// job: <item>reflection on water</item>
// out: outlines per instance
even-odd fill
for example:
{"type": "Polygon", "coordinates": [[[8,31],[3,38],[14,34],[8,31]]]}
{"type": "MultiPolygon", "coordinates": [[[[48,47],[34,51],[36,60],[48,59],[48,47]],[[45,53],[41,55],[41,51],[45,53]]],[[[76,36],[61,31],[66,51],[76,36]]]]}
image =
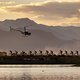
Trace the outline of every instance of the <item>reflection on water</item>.
{"type": "Polygon", "coordinates": [[[70,67],[69,65],[67,66],[68,65],[62,66],[58,65],[52,66],[54,65],[31,65],[33,66],[29,65],[24,65],[26,66],[20,65],[12,65],[14,66],[9,65],[5,66],[6,65],[1,65],[0,68],[0,80],[80,80],[80,67],[70,67]]]}

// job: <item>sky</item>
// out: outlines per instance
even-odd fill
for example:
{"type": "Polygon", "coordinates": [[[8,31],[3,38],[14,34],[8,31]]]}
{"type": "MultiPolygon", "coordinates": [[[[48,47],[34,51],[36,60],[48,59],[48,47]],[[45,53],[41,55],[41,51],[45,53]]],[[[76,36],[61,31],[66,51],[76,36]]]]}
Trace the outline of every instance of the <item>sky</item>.
{"type": "Polygon", "coordinates": [[[12,19],[23,18],[27,18],[31,19],[40,24],[43,24],[53,26],[80,26],[80,0],[0,0],[0,21],[2,21],[6,19],[12,19]]]}

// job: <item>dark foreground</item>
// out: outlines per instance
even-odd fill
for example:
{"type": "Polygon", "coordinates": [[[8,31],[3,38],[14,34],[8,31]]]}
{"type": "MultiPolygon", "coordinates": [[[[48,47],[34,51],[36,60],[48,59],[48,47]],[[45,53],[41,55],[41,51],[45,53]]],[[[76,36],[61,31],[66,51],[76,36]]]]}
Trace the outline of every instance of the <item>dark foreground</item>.
{"type": "Polygon", "coordinates": [[[25,56],[0,56],[0,64],[80,64],[80,56],[74,55],[72,56],[68,55],[70,56],[66,55],[68,56],[62,55],[52,55],[54,56],[50,55],[49,56],[45,55],[34,55],[36,56],[32,55],[29,55],[25,56]]]}

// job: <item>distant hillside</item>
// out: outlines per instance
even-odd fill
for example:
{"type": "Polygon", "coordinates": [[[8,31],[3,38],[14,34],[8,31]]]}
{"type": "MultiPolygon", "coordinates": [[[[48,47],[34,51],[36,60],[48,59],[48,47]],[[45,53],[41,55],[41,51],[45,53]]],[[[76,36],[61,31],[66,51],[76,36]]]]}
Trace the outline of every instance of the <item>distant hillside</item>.
{"type": "Polygon", "coordinates": [[[0,21],[0,49],[3,50],[17,50],[19,51],[24,50],[28,51],[26,50],[35,50],[33,49],[37,50],[41,49],[42,50],[48,49],[52,49],[56,51],[57,50],[63,49],[72,50],[79,50],[80,48],[80,29],[79,27],[75,27],[67,26],[69,27],[54,26],[56,27],[52,26],[48,26],[40,24],[38,24],[35,22],[27,18],[21,18],[23,19],[11,20],[0,21]],[[32,34],[32,35],[28,37],[24,37],[20,32],[14,31],[10,32],[9,29],[10,25],[11,26],[16,29],[23,30],[23,27],[26,26],[27,26],[27,28],[32,34]]]}

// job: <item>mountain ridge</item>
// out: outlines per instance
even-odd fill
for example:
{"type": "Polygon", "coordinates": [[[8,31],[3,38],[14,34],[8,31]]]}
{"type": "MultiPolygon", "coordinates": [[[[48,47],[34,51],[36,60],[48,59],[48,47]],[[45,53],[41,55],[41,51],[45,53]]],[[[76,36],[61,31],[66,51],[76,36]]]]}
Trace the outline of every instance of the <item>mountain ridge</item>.
{"type": "Polygon", "coordinates": [[[80,44],[80,28],[78,27],[70,27],[72,26],[68,27],[52,26],[47,26],[42,24],[38,24],[32,20],[31,20],[27,18],[20,18],[22,19],[10,20],[0,21],[0,49],[3,50],[19,50],[17,51],[26,50],[37,50],[42,49],[40,50],[50,49],[48,50],[52,49],[56,51],[57,50],[63,49],[66,50],[64,49],[69,50],[79,50],[80,44]],[[31,36],[27,37],[24,37],[20,32],[16,31],[11,31],[10,33],[9,28],[10,26],[15,29],[18,29],[23,30],[23,27],[26,26],[28,31],[30,31],[32,33],[31,36]]]}

